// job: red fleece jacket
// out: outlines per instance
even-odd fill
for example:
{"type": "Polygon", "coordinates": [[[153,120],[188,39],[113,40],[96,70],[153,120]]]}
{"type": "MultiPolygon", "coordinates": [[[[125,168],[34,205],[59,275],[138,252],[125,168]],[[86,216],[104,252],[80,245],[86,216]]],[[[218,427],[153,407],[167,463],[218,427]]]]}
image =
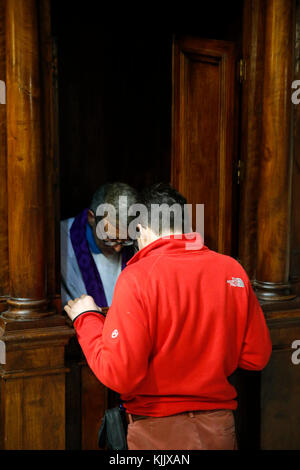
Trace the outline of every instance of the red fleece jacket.
{"type": "Polygon", "coordinates": [[[108,387],[120,393],[126,409],[129,413],[153,416],[165,416],[190,410],[233,409],[237,408],[236,389],[226,380],[237,368],[260,370],[265,367],[270,357],[272,348],[269,331],[262,311],[245,272],[239,263],[232,258],[210,250],[205,246],[197,250],[186,249],[186,239],[160,238],[137,253],[130,261],[119,277],[115,289],[112,304],[105,319],[102,315],[96,312],[85,312],[74,320],[77,336],[88,363],[99,380],[108,387]]]}

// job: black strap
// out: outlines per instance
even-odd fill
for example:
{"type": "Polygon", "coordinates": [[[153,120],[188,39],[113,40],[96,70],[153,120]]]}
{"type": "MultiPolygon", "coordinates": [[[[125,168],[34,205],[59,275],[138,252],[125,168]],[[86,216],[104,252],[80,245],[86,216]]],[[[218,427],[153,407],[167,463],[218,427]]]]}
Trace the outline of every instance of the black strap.
{"type": "Polygon", "coordinates": [[[96,313],[101,314],[105,319],[106,315],[102,312],[97,310],[90,310],[82,312],[73,319],[72,323],[74,326],[74,322],[78,319],[77,318],[86,313],[96,313]]]}

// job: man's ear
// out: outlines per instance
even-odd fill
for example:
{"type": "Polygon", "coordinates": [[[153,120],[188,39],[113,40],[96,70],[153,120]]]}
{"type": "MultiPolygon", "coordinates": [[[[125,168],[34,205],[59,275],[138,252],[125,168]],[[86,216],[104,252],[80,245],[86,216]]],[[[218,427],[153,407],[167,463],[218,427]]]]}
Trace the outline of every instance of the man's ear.
{"type": "Polygon", "coordinates": [[[138,225],[137,223],[136,230],[137,234],[137,238],[141,237],[143,232],[144,232],[144,229],[140,223],[138,225]]]}
{"type": "Polygon", "coordinates": [[[87,215],[87,219],[90,226],[93,227],[95,223],[95,216],[92,210],[89,209],[87,215]]]}

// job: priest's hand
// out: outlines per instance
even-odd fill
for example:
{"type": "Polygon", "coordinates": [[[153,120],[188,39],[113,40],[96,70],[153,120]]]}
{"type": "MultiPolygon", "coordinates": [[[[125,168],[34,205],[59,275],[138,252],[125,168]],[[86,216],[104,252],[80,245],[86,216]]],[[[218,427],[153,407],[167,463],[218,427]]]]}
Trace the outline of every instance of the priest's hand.
{"type": "Polygon", "coordinates": [[[93,298],[94,297],[92,297],[85,294],[80,297],[81,298],[76,298],[73,300],[69,300],[67,305],[65,305],[64,309],[71,320],[74,321],[76,317],[80,315],[81,313],[89,311],[97,311],[101,312],[101,307],[97,306],[93,298]]]}

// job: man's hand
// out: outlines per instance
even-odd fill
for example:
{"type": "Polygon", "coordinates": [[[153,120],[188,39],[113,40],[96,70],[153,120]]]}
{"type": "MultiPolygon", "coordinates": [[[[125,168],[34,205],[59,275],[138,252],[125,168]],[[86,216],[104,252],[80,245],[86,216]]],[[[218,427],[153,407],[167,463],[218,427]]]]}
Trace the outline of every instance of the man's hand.
{"type": "Polygon", "coordinates": [[[76,317],[80,315],[82,313],[88,311],[96,311],[94,310],[101,312],[101,308],[97,306],[92,297],[84,294],[80,298],[76,298],[73,300],[69,300],[67,305],[65,305],[64,309],[71,320],[74,321],[76,317]]]}

